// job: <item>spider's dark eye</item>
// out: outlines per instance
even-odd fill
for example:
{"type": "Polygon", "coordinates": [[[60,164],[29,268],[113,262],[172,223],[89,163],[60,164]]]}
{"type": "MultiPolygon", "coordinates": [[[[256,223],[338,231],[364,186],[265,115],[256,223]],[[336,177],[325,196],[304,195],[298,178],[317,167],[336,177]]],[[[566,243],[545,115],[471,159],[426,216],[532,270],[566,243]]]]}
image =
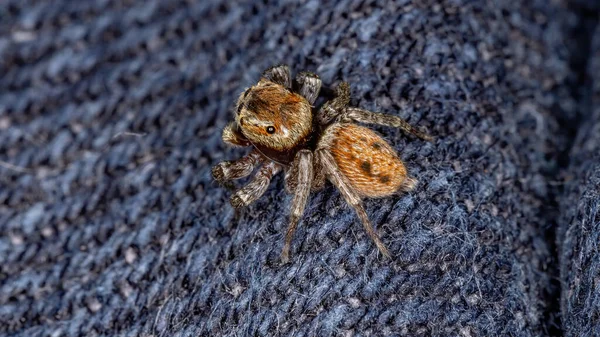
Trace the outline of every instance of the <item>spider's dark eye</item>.
{"type": "Polygon", "coordinates": [[[268,126],[266,129],[267,133],[271,134],[275,133],[275,128],[272,126],[268,126]]]}

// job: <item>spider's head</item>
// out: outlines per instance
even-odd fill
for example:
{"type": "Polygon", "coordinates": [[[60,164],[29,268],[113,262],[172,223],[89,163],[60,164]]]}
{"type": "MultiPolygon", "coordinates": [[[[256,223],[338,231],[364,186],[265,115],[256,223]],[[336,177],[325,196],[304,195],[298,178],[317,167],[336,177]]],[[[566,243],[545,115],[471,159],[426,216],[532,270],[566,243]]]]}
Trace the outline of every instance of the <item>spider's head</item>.
{"type": "Polygon", "coordinates": [[[243,135],[256,145],[263,146],[276,151],[284,151],[292,148],[307,137],[311,131],[312,119],[311,107],[307,100],[301,96],[292,92],[284,87],[265,79],[261,79],[258,83],[241,94],[238,100],[236,108],[236,121],[243,135]]]}

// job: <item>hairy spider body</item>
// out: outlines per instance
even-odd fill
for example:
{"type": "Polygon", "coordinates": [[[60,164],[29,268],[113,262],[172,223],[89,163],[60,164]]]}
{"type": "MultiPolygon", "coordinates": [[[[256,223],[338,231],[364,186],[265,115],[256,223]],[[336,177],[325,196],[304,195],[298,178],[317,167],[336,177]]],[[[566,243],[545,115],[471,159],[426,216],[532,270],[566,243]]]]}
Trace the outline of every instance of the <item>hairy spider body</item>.
{"type": "Polygon", "coordinates": [[[312,109],[310,103],[302,96],[287,89],[283,86],[265,79],[261,79],[258,84],[247,90],[238,98],[236,120],[241,132],[260,152],[269,158],[285,165],[289,164],[293,159],[293,155],[307,144],[311,134],[312,122],[312,109]]]}
{"type": "Polygon", "coordinates": [[[406,191],[412,189],[417,181],[408,177],[406,167],[389,144],[379,136],[368,128],[348,123],[335,123],[326,129],[319,145],[319,149],[325,149],[330,152],[339,170],[346,177],[350,177],[348,183],[360,196],[372,198],[385,197],[400,191],[406,191]]]}
{"type": "Polygon", "coordinates": [[[417,181],[408,176],[407,169],[389,144],[370,129],[354,124],[358,122],[392,126],[426,140],[432,140],[429,136],[419,131],[397,116],[376,113],[349,106],[350,98],[349,84],[342,82],[337,89],[335,98],[325,103],[320,109],[313,111],[312,106],[319,95],[322,81],[314,74],[307,72],[298,73],[293,84],[288,66],[282,65],[267,69],[258,83],[242,93],[237,101],[235,120],[225,127],[222,137],[226,143],[239,146],[253,146],[253,150],[247,155],[233,162],[227,161],[218,164],[212,169],[213,177],[219,182],[247,177],[260,166],[252,180],[231,197],[230,202],[235,208],[247,206],[264,194],[273,176],[284,170],[286,190],[293,195],[290,220],[281,257],[284,264],[289,258],[289,251],[294,232],[304,210],[309,194],[322,188],[327,180],[333,183],[350,206],[354,208],[367,233],[385,256],[389,256],[389,252],[373,228],[363,207],[362,199],[366,197],[375,198],[413,189],[417,181]]]}

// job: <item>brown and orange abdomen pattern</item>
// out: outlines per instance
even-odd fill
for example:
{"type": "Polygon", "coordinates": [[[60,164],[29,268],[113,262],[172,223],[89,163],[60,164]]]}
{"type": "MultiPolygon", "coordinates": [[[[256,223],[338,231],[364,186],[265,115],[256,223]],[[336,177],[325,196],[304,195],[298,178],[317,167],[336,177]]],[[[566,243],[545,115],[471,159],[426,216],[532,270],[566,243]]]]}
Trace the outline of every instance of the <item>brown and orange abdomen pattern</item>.
{"type": "Polygon", "coordinates": [[[394,150],[387,142],[374,132],[367,128],[352,124],[341,124],[330,130],[332,139],[329,144],[329,150],[340,170],[348,179],[353,188],[363,196],[372,198],[389,196],[407,184],[407,169],[394,150]]]}

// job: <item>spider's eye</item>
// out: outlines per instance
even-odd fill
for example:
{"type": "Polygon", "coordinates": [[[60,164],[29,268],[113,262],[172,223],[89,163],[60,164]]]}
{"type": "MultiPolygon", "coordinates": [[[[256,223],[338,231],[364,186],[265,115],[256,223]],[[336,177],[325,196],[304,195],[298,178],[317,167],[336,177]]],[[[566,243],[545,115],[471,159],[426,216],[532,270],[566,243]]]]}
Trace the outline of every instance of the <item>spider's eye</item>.
{"type": "Polygon", "coordinates": [[[267,133],[271,134],[275,133],[275,128],[272,126],[268,126],[266,129],[267,133]]]}

